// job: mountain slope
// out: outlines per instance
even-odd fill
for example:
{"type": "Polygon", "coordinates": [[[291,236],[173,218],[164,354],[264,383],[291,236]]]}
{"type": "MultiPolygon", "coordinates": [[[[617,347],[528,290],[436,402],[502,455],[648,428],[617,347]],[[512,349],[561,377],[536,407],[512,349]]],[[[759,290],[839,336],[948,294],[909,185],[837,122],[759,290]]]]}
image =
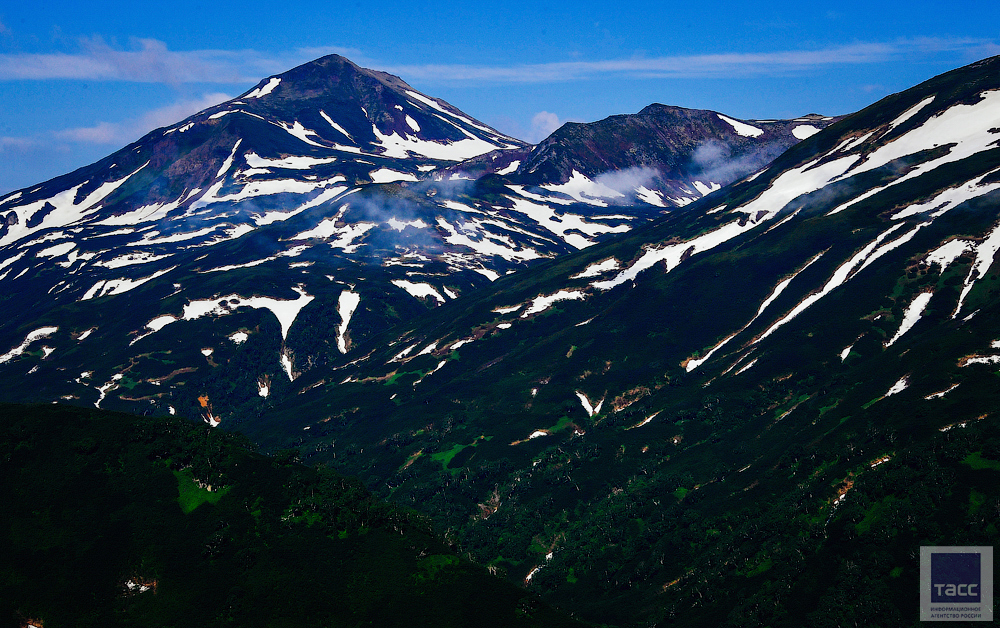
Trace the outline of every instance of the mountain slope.
{"type": "Polygon", "coordinates": [[[567,123],[535,147],[512,176],[513,180],[542,186],[548,183],[556,189],[584,176],[636,195],[635,199],[669,207],[683,206],[720,187],[760,170],[787,149],[833,122],[834,118],[812,115],[794,120],[740,121],[715,112],[652,104],[636,114],[615,116],[590,124],[567,123]]]}
{"type": "Polygon", "coordinates": [[[909,588],[897,594],[887,576],[873,576],[871,596],[850,621],[884,617],[886,626],[913,623],[916,612],[915,564],[907,557],[914,544],[955,544],[940,526],[964,525],[960,541],[993,545],[999,532],[978,504],[995,495],[997,379],[993,372],[1000,333],[995,257],[1000,207],[1000,58],[991,58],[932,79],[842,120],[787,151],[762,171],[643,228],[506,278],[360,347],[364,359],[301,379],[293,402],[235,426],[271,448],[295,443],[314,460],[330,461],[401,503],[417,504],[454,532],[465,552],[594,620],[626,624],[821,625],[840,610],[835,584],[847,585],[858,561],[879,560],[879,574],[905,574],[909,588]],[[924,481],[949,486],[947,497],[929,494],[924,481]],[[822,560],[841,561],[832,573],[822,560]]]}
{"type": "Polygon", "coordinates": [[[423,516],[373,499],[355,480],[296,464],[288,452],[272,460],[251,453],[245,440],[179,419],[151,419],[81,408],[0,405],[0,483],[5,491],[0,530],[5,550],[0,558],[0,626],[224,626],[352,626],[370,624],[382,626],[570,626],[579,624],[538,603],[533,595],[491,577],[484,569],[462,560],[433,534],[423,516]]]}
{"type": "Polygon", "coordinates": [[[537,149],[500,134],[444,102],[419,93],[397,77],[359,67],[334,54],[264,80],[246,94],[154,132],[94,165],[0,199],[0,278],[9,307],[0,327],[1,398],[16,401],[66,401],[141,412],[183,412],[216,424],[226,416],[257,414],[283,397],[299,374],[359,357],[351,350],[363,340],[524,267],[586,247],[661,215],[665,208],[710,192],[718,183],[693,166],[666,166],[690,161],[699,150],[738,158],[775,152],[826,121],[768,123],[757,137],[738,135],[745,124],[718,114],[654,106],[639,114],[563,129],[537,149]],[[538,172],[572,166],[564,179],[517,173],[516,163],[554,163],[554,154],[562,161],[538,172]],[[616,129],[642,150],[608,144],[616,129]],[[670,202],[657,187],[664,181],[668,192],[689,195],[670,202]],[[623,150],[601,167],[594,156],[623,150]],[[663,166],[664,178],[634,177],[663,166]]]}

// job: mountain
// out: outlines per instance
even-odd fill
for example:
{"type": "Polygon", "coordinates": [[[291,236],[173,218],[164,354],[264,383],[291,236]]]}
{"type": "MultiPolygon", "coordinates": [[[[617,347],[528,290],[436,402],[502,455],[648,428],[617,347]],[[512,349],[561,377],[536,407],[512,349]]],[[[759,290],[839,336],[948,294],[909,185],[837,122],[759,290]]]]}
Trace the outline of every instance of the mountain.
{"type": "Polygon", "coordinates": [[[361,357],[354,348],[377,334],[478,289],[507,274],[621,234],[709,191],[831,121],[814,117],[788,122],[745,122],[716,113],[651,106],[642,112],[585,125],[567,125],[536,148],[505,136],[438,99],[420,93],[395,76],[359,67],[333,54],[264,80],[245,94],[152,133],[95,164],[0,199],[0,277],[8,314],[0,324],[0,398],[12,401],[63,401],[140,412],[180,412],[215,424],[228,417],[260,414],[283,398],[298,375],[361,357]],[[727,156],[733,159],[724,169],[716,160],[727,156]]]}
{"type": "Polygon", "coordinates": [[[539,186],[566,186],[583,177],[598,181],[614,189],[630,193],[629,202],[643,201],[666,207],[683,206],[721,187],[761,169],[790,147],[824,128],[837,119],[813,114],[793,120],[773,120],[753,121],[737,120],[715,112],[652,104],[636,114],[614,116],[591,124],[567,123],[535,147],[512,175],[511,180],[539,186]]]}
{"type": "Polygon", "coordinates": [[[582,250],[539,263],[364,342],[355,357],[298,378],[282,404],[231,424],[270,450],[294,445],[308,461],[323,462],[363,479],[378,494],[429,513],[471,557],[591,621],[623,625],[914,625],[918,619],[919,545],[994,545],[1000,540],[995,503],[1000,497],[1000,430],[997,423],[1000,308],[995,258],[1000,245],[1000,57],[993,57],[929,80],[838,121],[789,149],[766,168],[644,226],[582,250]]]}
{"type": "Polygon", "coordinates": [[[0,532],[5,550],[0,558],[0,626],[357,626],[582,626],[538,602],[537,596],[490,576],[485,568],[471,564],[435,536],[425,516],[373,499],[358,481],[295,463],[289,451],[272,459],[253,453],[245,439],[179,418],[147,418],[65,406],[0,406],[0,482],[4,490],[0,532]]]}

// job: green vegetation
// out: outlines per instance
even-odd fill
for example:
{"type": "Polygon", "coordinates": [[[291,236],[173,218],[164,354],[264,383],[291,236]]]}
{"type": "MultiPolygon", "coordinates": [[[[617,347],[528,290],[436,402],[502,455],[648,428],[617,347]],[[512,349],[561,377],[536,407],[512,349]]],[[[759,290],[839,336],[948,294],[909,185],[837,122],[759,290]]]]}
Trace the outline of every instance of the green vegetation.
{"type": "Polygon", "coordinates": [[[216,504],[229,489],[228,487],[213,491],[209,486],[202,487],[194,477],[189,467],[181,470],[174,470],[173,473],[177,479],[179,492],[178,503],[185,514],[190,513],[203,503],[216,504]]]}
{"type": "Polygon", "coordinates": [[[297,465],[292,449],[270,459],[253,453],[244,438],[174,417],[145,418],[75,407],[0,405],[0,481],[5,503],[0,520],[0,626],[22,626],[28,618],[46,627],[225,626],[572,626],[578,623],[549,609],[530,594],[496,578],[457,555],[434,535],[425,516],[376,500],[356,481],[327,470],[297,465]]]}
{"type": "Polygon", "coordinates": [[[963,462],[975,470],[989,469],[1000,470],[1000,461],[984,458],[981,451],[978,451],[971,453],[963,459],[963,462]]]}

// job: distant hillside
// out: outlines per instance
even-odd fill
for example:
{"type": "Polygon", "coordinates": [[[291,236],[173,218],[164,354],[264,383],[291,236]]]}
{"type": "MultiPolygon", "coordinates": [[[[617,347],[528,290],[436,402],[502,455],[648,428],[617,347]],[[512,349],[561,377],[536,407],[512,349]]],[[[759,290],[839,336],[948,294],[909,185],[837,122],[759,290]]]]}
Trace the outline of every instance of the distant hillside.
{"type": "Polygon", "coordinates": [[[579,626],[539,603],[533,595],[501,581],[455,554],[435,536],[427,519],[415,512],[376,500],[355,480],[295,463],[291,450],[271,459],[251,453],[246,439],[177,418],[146,418],[71,407],[0,405],[0,548],[0,626],[22,627],[149,626],[406,626],[579,626]]]}

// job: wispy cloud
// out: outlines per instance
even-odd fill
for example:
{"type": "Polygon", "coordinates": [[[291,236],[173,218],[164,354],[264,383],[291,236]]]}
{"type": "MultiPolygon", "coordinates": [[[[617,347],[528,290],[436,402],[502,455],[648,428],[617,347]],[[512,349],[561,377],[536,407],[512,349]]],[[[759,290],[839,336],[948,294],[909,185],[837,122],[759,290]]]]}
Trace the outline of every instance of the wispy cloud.
{"type": "Polygon", "coordinates": [[[505,66],[492,66],[449,64],[407,65],[390,66],[382,69],[408,78],[442,82],[473,81],[503,83],[543,83],[606,77],[616,75],[643,78],[710,78],[777,75],[839,65],[859,65],[905,60],[917,54],[929,55],[959,52],[974,57],[985,57],[1000,52],[1000,46],[991,41],[979,39],[947,39],[926,38],[884,43],[860,43],[814,50],[796,50],[761,53],[734,53],[630,58],[613,60],[559,62],[505,66]]]}
{"type": "Polygon", "coordinates": [[[30,80],[75,79],[81,80],[145,82],[172,84],[200,82],[204,83],[231,84],[259,80],[266,76],[284,71],[294,66],[331,53],[360,56],[360,52],[354,49],[332,47],[301,49],[279,53],[267,53],[254,50],[216,50],[172,51],[163,42],[151,39],[136,39],[129,50],[114,48],[99,38],[80,39],[78,52],[38,54],[22,53],[0,54],[0,80],[30,80]]]}
{"type": "Polygon", "coordinates": [[[557,114],[545,111],[540,111],[532,117],[530,129],[528,133],[527,140],[532,143],[537,143],[559,128],[563,123],[559,118],[557,114]]]}
{"type": "Polygon", "coordinates": [[[156,128],[172,124],[202,110],[228,100],[233,97],[222,93],[208,93],[197,99],[182,100],[144,113],[140,117],[118,122],[101,122],[93,126],[68,129],[56,132],[55,136],[59,139],[85,143],[119,145],[127,144],[138,139],[148,132],[156,128]]]}
{"type": "Polygon", "coordinates": [[[77,52],[40,54],[18,53],[0,54],[0,81],[63,79],[146,82],[173,84],[197,82],[223,84],[252,82],[327,54],[337,53],[369,66],[399,75],[406,79],[431,82],[526,83],[558,82],[617,76],[640,78],[704,78],[779,75],[841,65],[860,65],[908,60],[918,55],[962,54],[970,58],[980,58],[1000,53],[1000,45],[990,40],[963,38],[930,38],[868,43],[863,42],[812,50],[792,50],[762,53],[726,53],[702,55],[686,55],[508,65],[440,64],[395,65],[367,58],[360,50],[340,47],[302,48],[278,53],[253,50],[214,50],[172,51],[161,41],[150,39],[133,39],[130,49],[114,48],[98,37],[79,41],[77,52]]]}

